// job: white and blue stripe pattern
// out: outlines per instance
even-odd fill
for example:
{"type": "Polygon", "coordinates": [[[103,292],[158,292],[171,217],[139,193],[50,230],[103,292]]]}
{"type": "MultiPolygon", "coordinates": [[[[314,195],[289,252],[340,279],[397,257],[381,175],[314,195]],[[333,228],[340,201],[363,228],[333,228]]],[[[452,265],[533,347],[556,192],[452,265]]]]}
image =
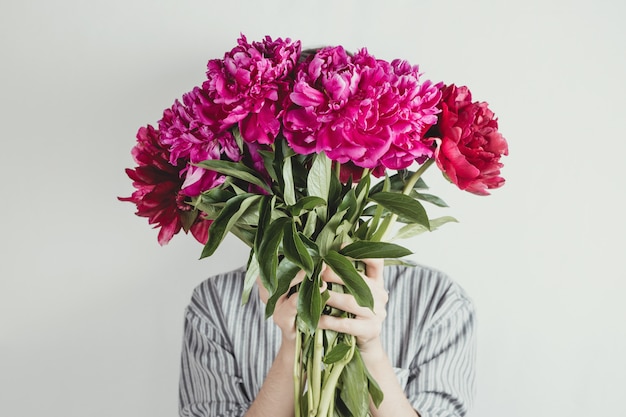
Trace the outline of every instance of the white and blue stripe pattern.
{"type": "MultiPolygon", "coordinates": [[[[381,335],[387,353],[396,371],[408,398],[421,417],[465,416],[471,405],[474,393],[475,351],[475,318],[473,305],[460,287],[439,271],[422,267],[388,266],[385,270],[385,284],[389,294],[386,317],[381,335]]],[[[211,417],[242,416],[256,396],[272,363],[280,344],[280,332],[271,319],[264,320],[264,306],[255,287],[247,304],[241,306],[244,270],[240,269],[208,279],[196,288],[186,312],[180,384],[180,417],[211,417]]]]}

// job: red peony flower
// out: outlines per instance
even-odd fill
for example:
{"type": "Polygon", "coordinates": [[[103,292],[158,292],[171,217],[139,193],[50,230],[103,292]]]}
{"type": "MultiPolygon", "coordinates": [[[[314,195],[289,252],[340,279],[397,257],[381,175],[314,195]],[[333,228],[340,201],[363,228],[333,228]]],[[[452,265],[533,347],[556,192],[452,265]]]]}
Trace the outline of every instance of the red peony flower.
{"type": "Polygon", "coordinates": [[[211,221],[204,219],[194,211],[192,207],[187,203],[188,199],[181,191],[183,180],[180,173],[186,169],[188,163],[183,159],[179,159],[174,166],[170,162],[170,155],[166,147],[159,142],[159,132],[151,126],[140,128],[137,134],[137,143],[131,152],[138,166],[134,169],[126,169],[126,173],[133,181],[133,185],[136,190],[130,197],[118,197],[119,200],[133,202],[137,207],[136,215],[148,218],[148,223],[159,229],[158,240],[161,245],[168,243],[174,235],[184,228],[186,233],[189,229],[194,237],[201,243],[206,243],[208,239],[208,231],[211,221]]]}
{"type": "Polygon", "coordinates": [[[503,165],[500,161],[501,155],[508,155],[508,144],[498,130],[498,124],[493,112],[488,108],[488,104],[484,102],[472,102],[471,93],[467,87],[457,87],[453,84],[442,88],[442,97],[440,105],[442,111],[438,123],[428,135],[438,139],[439,145],[435,153],[436,163],[448,178],[461,189],[480,195],[488,195],[487,189],[493,189],[502,186],[505,181],[500,175],[500,169],[503,165]]]}
{"type": "Polygon", "coordinates": [[[296,152],[305,154],[324,151],[330,159],[342,163],[351,162],[359,167],[373,169],[375,175],[382,175],[385,168],[398,169],[407,167],[417,159],[432,156],[431,143],[422,143],[423,134],[437,119],[436,115],[439,111],[436,106],[440,96],[439,90],[429,82],[420,83],[417,67],[412,67],[403,61],[388,62],[376,59],[364,49],[350,57],[341,46],[322,48],[305,60],[297,69],[296,80],[291,97],[293,104],[284,115],[284,133],[290,145],[296,152]]]}
{"type": "Polygon", "coordinates": [[[348,162],[341,164],[340,168],[339,179],[342,184],[346,184],[348,181],[352,181],[352,183],[358,183],[361,179],[363,174],[364,168],[355,165],[349,161],[348,162]]]}
{"type": "Polygon", "coordinates": [[[284,103],[291,88],[290,76],[300,55],[300,41],[292,42],[289,38],[272,40],[268,35],[262,42],[247,43],[246,37],[242,35],[236,47],[224,56],[222,60],[217,59],[209,61],[207,67],[207,78],[202,87],[206,94],[207,99],[198,104],[197,112],[203,123],[212,124],[217,123],[220,129],[228,129],[237,122],[243,138],[248,142],[257,142],[261,144],[272,144],[281,127],[279,119],[284,109],[284,103]]]}

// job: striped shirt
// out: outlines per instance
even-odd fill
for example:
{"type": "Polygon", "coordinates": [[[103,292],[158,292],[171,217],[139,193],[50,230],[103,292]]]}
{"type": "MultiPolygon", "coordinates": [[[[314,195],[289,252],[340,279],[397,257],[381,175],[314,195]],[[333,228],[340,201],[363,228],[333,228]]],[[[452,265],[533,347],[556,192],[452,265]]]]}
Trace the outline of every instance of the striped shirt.
{"type": "MultiPolygon", "coordinates": [[[[473,400],[475,363],[475,317],[472,302],[461,288],[443,273],[423,267],[386,266],[385,271],[385,285],[389,295],[386,318],[381,333],[383,345],[410,402],[421,417],[465,416],[473,400]]],[[[207,279],[195,289],[190,303],[185,312],[184,340],[182,350],[179,408],[181,417],[203,417],[242,416],[251,404],[261,387],[280,345],[280,330],[271,319],[264,320],[264,306],[255,287],[247,304],[241,305],[244,269],[239,269],[207,279]]]]}

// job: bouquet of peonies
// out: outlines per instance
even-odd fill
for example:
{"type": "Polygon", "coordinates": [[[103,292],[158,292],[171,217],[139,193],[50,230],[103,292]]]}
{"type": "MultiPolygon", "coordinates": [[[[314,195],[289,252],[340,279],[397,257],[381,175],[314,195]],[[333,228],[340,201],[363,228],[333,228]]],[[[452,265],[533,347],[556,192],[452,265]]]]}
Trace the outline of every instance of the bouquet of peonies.
{"type": "Polygon", "coordinates": [[[363,365],[353,336],[316,329],[321,314],[347,314],[324,308],[327,295],[319,275],[326,264],[344,280],[343,291],[352,294],[361,306],[373,307],[372,295],[359,270],[359,259],[384,258],[393,263],[411,252],[389,240],[414,236],[454,220],[451,216],[429,219],[421,202],[446,206],[440,198],[424,192],[426,186],[420,175],[433,163],[459,188],[482,196],[502,185],[500,156],[508,154],[507,143],[498,130],[497,121],[485,102],[473,102],[469,89],[421,79],[418,68],[402,60],[386,61],[374,58],[365,48],[351,55],[338,45],[302,52],[299,41],[266,38],[250,44],[242,35],[236,47],[221,58],[208,61],[207,80],[165,110],[157,127],[140,127],[132,154],[138,166],[126,171],[137,191],[122,200],[136,203],[137,213],[159,229],[158,243],[165,244],[182,229],[205,245],[201,257],[212,255],[230,231],[250,247],[243,298],[245,302],[258,276],[270,294],[265,315],[271,316],[277,299],[290,290],[290,283],[301,269],[307,273],[298,290],[298,348],[294,371],[296,415],[367,415],[370,396],[376,406],[382,401],[382,393],[363,365]],[[342,388],[350,386],[368,386],[368,390],[342,388]]]}

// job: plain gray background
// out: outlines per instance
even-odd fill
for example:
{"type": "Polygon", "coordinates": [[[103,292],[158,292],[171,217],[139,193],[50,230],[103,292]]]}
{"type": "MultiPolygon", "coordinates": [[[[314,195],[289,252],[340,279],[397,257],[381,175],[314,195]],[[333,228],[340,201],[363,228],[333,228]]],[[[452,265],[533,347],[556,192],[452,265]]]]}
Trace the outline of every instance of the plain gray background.
{"type": "Polygon", "coordinates": [[[404,58],[419,65],[427,78],[468,85],[477,100],[488,100],[510,145],[510,156],[504,160],[507,185],[486,198],[462,193],[441,179],[435,170],[425,175],[433,190],[452,206],[444,212],[462,221],[410,241],[414,260],[447,271],[473,296],[479,313],[479,394],[473,415],[483,417],[621,415],[626,384],[625,270],[624,169],[625,27],[626,3],[613,0],[583,1],[530,0],[513,2],[477,0],[351,1],[291,1],[4,0],[0,1],[0,134],[1,138],[0,295],[0,416],[174,416],[177,412],[177,386],[183,310],[194,287],[211,274],[236,267],[246,260],[246,247],[229,238],[212,259],[197,261],[201,248],[190,236],[178,236],[163,249],[145,220],[134,216],[134,206],[115,200],[133,191],[123,169],[134,165],[130,153],[138,126],[156,122],[172,101],[202,81],[206,62],[232,48],[241,31],[254,41],[265,35],[301,39],[306,47],[340,43],[353,50],[364,46],[381,59],[404,58]]]}

